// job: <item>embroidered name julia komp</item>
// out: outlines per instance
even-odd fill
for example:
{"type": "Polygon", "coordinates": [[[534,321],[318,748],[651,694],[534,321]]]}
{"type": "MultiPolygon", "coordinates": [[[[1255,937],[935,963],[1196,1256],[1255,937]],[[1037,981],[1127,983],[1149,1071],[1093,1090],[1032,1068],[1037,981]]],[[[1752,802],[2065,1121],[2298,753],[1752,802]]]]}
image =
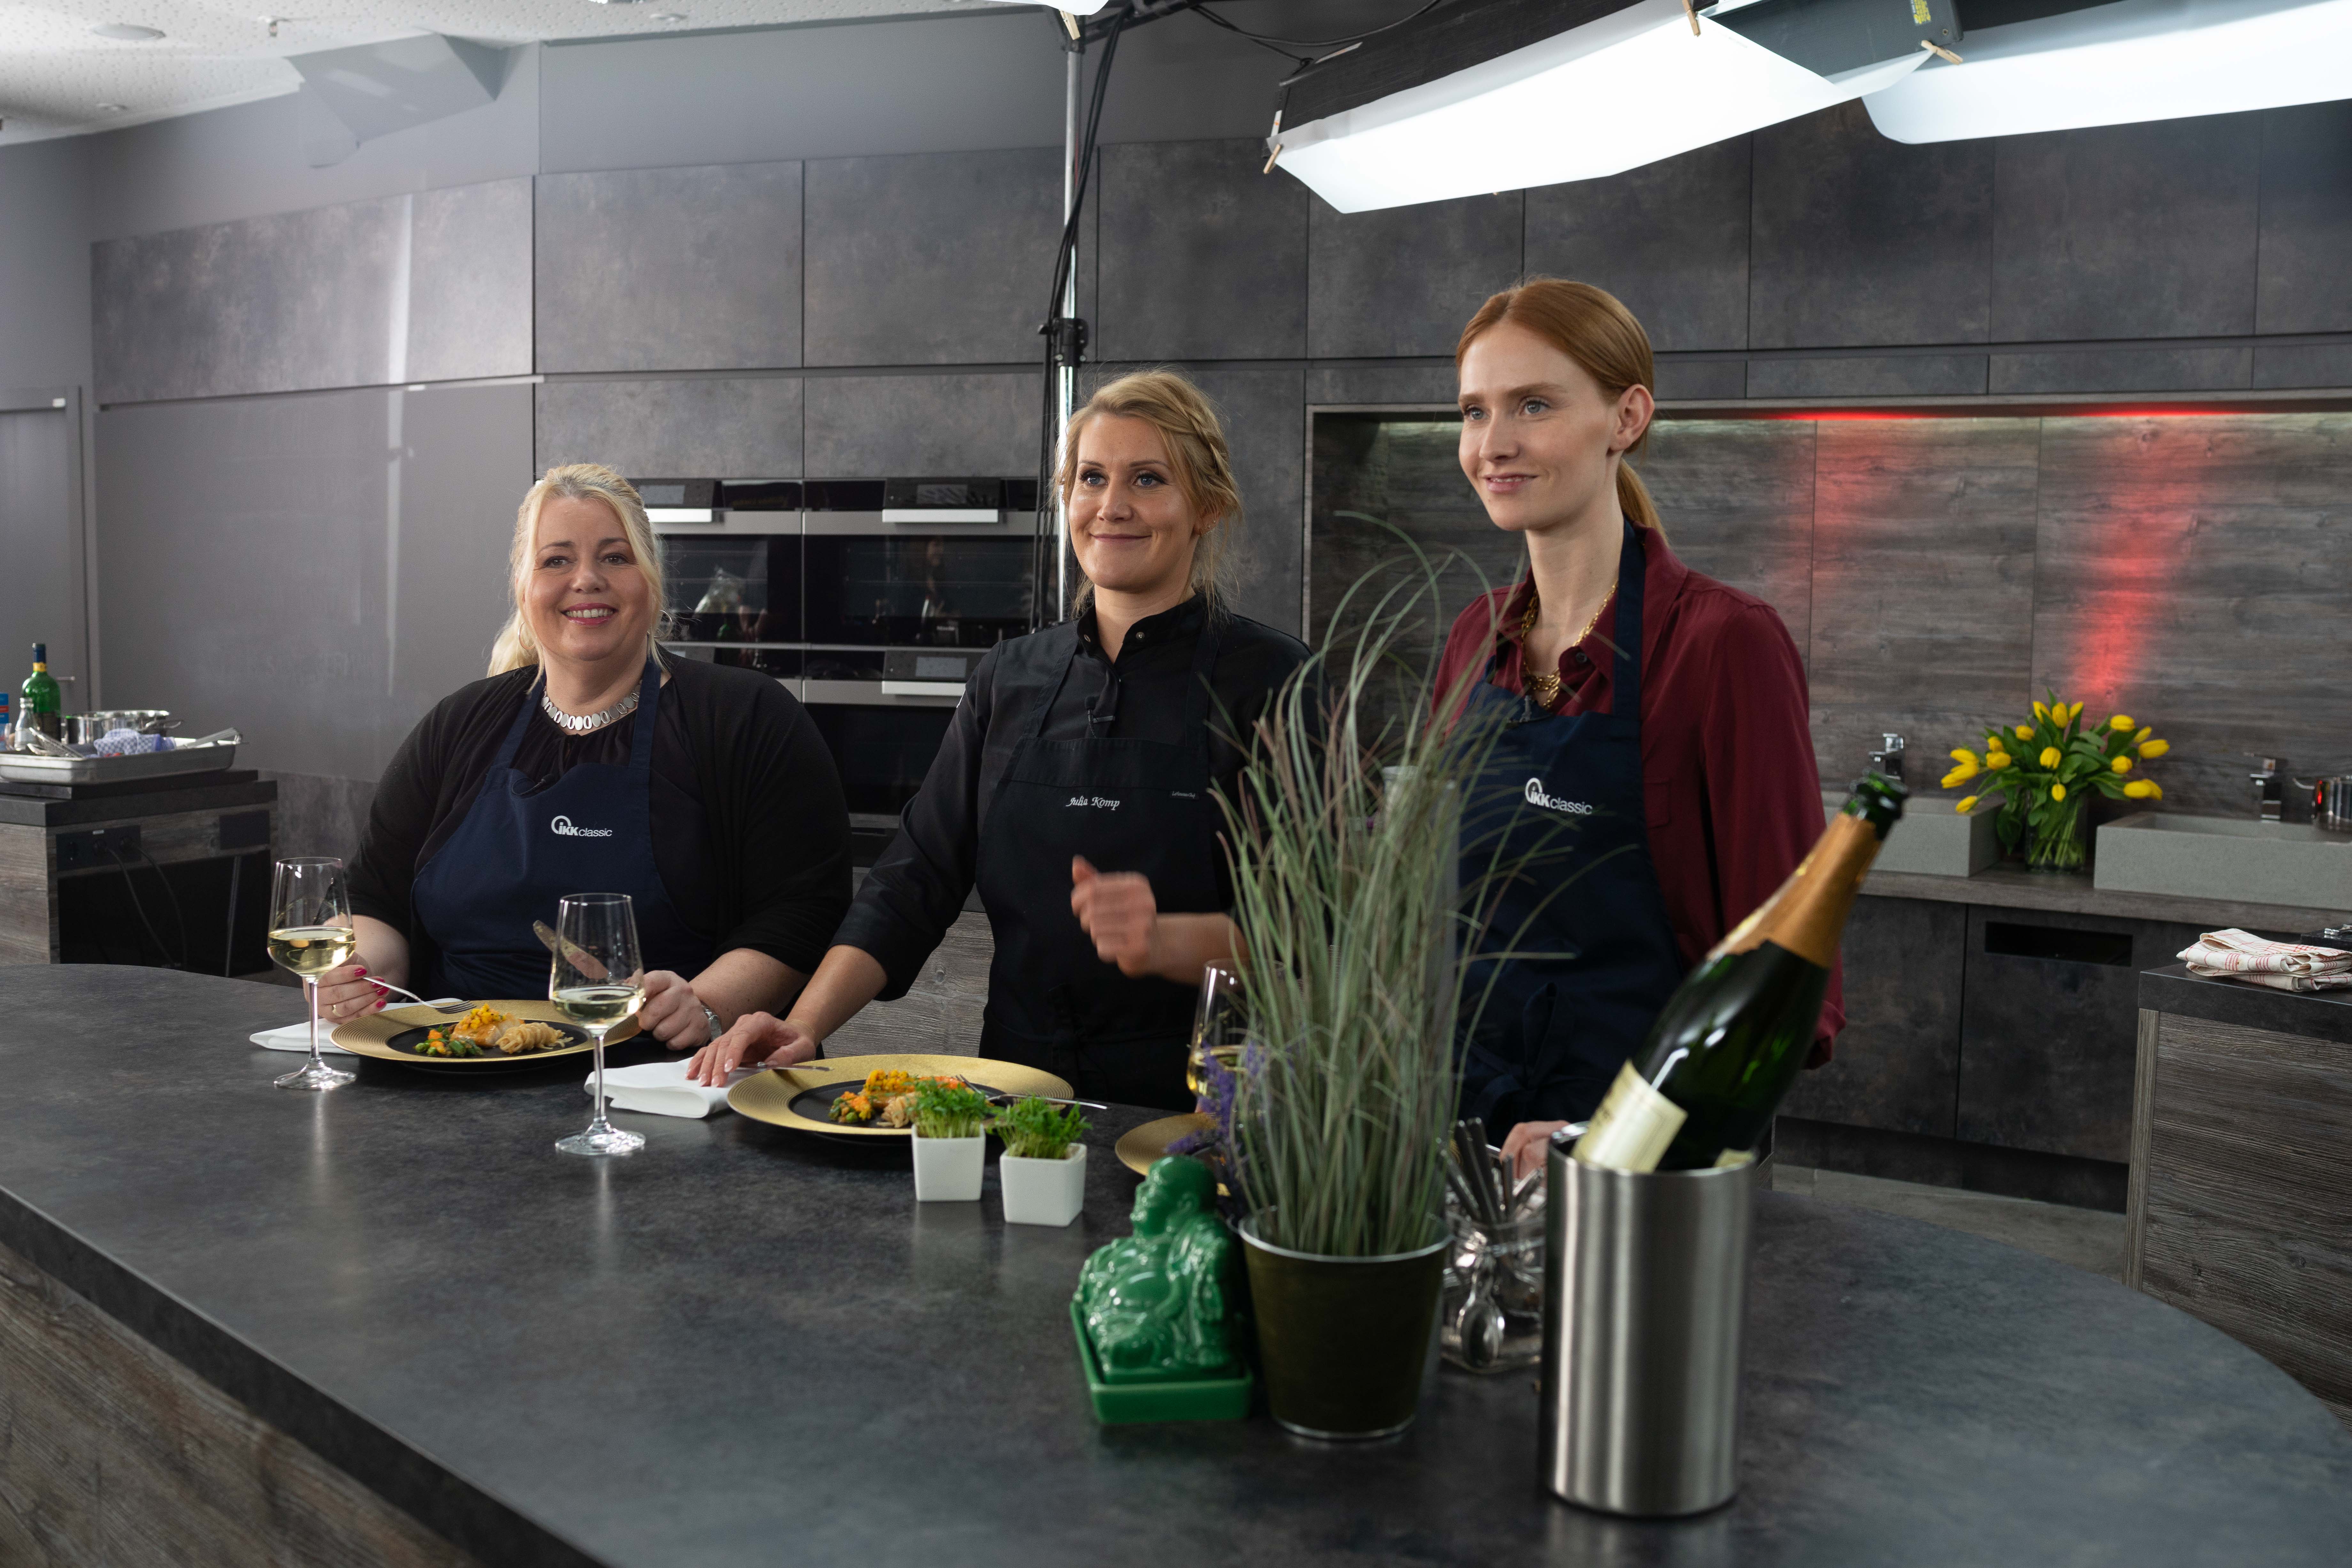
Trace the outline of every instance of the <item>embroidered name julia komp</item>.
{"type": "Polygon", "coordinates": [[[567,816],[559,815],[552,819],[550,825],[551,831],[557,836],[589,838],[608,838],[614,836],[614,830],[609,828],[600,829],[576,827],[567,816]]]}
{"type": "Polygon", "coordinates": [[[1530,777],[1525,788],[1525,798],[1528,804],[1547,809],[1580,816],[1591,816],[1594,808],[1588,803],[1570,800],[1550,795],[1545,792],[1540,778],[1530,777]]]}

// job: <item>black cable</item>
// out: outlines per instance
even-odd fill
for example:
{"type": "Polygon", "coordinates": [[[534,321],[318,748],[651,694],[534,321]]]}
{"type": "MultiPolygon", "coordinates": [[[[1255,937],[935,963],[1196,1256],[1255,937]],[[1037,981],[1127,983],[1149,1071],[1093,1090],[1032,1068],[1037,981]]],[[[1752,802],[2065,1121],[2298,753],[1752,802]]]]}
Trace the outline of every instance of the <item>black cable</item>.
{"type": "Polygon", "coordinates": [[[173,890],[154,862],[141,851],[138,859],[156,872],[172,901],[180,936],[180,956],[174,961],[172,948],[163,942],[137,893],[131,873],[133,867],[118,846],[107,845],[108,853],[124,875],[126,892],[142,926],[152,942],[155,951],[166,967],[186,970],[187,935],[185,921],[173,890]]]}
{"type": "Polygon", "coordinates": [[[1404,17],[1359,34],[1326,40],[1290,39],[1251,32],[1207,9],[1205,5],[1194,6],[1194,13],[1213,25],[1250,40],[1265,46],[1314,50],[1333,48],[1360,43],[1403,26],[1437,8],[1446,0],[1428,0],[1404,17]]]}

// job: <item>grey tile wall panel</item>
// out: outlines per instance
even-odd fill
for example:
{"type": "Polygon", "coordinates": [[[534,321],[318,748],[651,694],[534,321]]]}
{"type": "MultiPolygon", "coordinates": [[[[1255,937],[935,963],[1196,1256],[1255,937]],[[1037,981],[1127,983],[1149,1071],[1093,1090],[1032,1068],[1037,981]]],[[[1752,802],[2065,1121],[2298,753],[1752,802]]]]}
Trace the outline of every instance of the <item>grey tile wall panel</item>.
{"type": "Polygon", "coordinates": [[[544,372],[652,371],[789,367],[802,363],[802,164],[777,163],[544,175],[537,181],[535,273],[538,368],[544,372]]]}
{"type": "Polygon", "coordinates": [[[1654,395],[1661,401],[1730,400],[1747,396],[1748,363],[1742,359],[1687,362],[1664,361],[1656,363],[1654,395]]]}
{"type": "Polygon", "coordinates": [[[1531,274],[1549,274],[1593,283],[1614,293],[1642,321],[1656,352],[1748,347],[1751,139],[1740,136],[1616,175],[1538,188],[1527,193],[1525,268],[1531,274]]]}
{"type": "Polygon", "coordinates": [[[1860,346],[1977,342],[1987,339],[1991,279],[1990,257],[1994,209],[1994,158],[1989,142],[1969,141],[1914,147],[1880,137],[1860,103],[1850,103],[1755,132],[1753,170],[1753,249],[1749,268],[1748,346],[1759,348],[1860,346]]]}
{"type": "Polygon", "coordinates": [[[2242,347],[2174,350],[2132,350],[1992,355],[1989,388],[1994,394],[2243,390],[2252,384],[2253,350],[2242,347]]]}
{"type": "Polygon", "coordinates": [[[2352,688],[2344,681],[2343,606],[2352,600],[2352,560],[2342,546],[2352,492],[2352,414],[2283,414],[2043,421],[2039,557],[2032,630],[2034,696],[2045,681],[2098,714],[2123,710],[2173,741],[2173,752],[2149,771],[2167,789],[2166,809],[2237,816],[2246,811],[2245,752],[2282,753],[2310,768],[2342,760],[2345,736],[2352,733],[2352,688]]]}
{"type": "Polygon", "coordinates": [[[1884,730],[1904,731],[1924,759],[1982,736],[1981,726],[2023,708],[2039,647],[2034,646],[2037,460],[2042,423],[2034,419],[1933,419],[1821,422],[1817,427],[1810,679],[1815,752],[1825,785],[1840,786],[1853,776],[1884,730]]]}
{"type": "Polygon", "coordinates": [[[109,694],[128,705],[171,707],[198,731],[235,723],[247,738],[239,761],[268,771],[373,780],[419,716],[444,695],[483,674],[489,645],[508,609],[507,561],[514,509],[530,478],[530,388],[509,385],[406,392],[379,390],[115,408],[100,415],[98,436],[99,576],[109,694]]]}
{"type": "Polygon", "coordinates": [[[2352,330],[2352,280],[2344,261],[2352,251],[2352,102],[2340,101],[2268,110],[2261,115],[2260,254],[2255,331],[2291,333],[2352,330]]]}
{"type": "Polygon", "coordinates": [[[1987,391],[1988,357],[1981,354],[1927,354],[1748,361],[1746,389],[1750,398],[1885,397],[1978,395],[1987,391]]]}
{"type": "Polygon", "coordinates": [[[1635,465],[1659,510],[1671,549],[1692,568],[1765,600],[1780,614],[1802,659],[1809,652],[1812,615],[1811,574],[1815,500],[1815,422],[1790,420],[1657,420],[1635,465]]]}
{"type": "Polygon", "coordinates": [[[798,377],[551,381],[537,387],[537,461],[541,469],[559,462],[603,461],[630,475],[649,477],[796,478],[802,475],[805,386],[798,377]]]}
{"type": "Polygon", "coordinates": [[[393,381],[425,382],[530,374],[533,366],[532,190],[530,179],[513,179],[422,193],[415,196],[405,367],[393,381]]]}
{"type": "Polygon", "coordinates": [[[1060,158],[1055,149],[1021,150],[817,160],[808,164],[808,363],[833,366],[1025,363],[1041,358],[1037,330],[1048,301],[1055,247],[1062,225],[1060,158]]]}
{"type": "Polygon", "coordinates": [[[72,457],[72,416],[66,410],[34,409],[0,413],[0,651],[15,664],[25,662],[31,642],[47,643],[51,672],[74,679],[62,687],[68,709],[85,710],[100,704],[92,700],[91,670],[85,655],[83,564],[79,531],[74,526],[74,494],[81,480],[72,457]]]}
{"type": "Polygon", "coordinates": [[[269,770],[263,776],[278,785],[276,827],[277,853],[281,856],[331,855],[350,861],[355,859],[375,793],[375,781],[269,770]]]}
{"type": "Polygon", "coordinates": [[[2261,344],[2253,352],[2252,384],[2256,389],[2334,388],[2352,386],[2352,344],[2295,345],[2261,344]]]}
{"type": "Polygon", "coordinates": [[[1297,181],[1262,177],[1263,143],[1250,140],[1124,144],[1102,149],[1096,354],[1106,361],[1298,358],[1307,353],[1307,192],[1297,181]]]}
{"type": "Polygon", "coordinates": [[[393,329],[411,197],[393,197],[94,244],[92,306],[95,378],[100,403],[185,398],[370,384],[390,381],[394,360],[393,329]]]}
{"type": "Polygon", "coordinates": [[[806,384],[806,472],[813,478],[873,478],[932,474],[1018,477],[1036,472],[1041,437],[1042,378],[1034,373],[810,377],[806,384]]]}
{"type": "Polygon", "coordinates": [[[1523,269],[1524,196],[1517,192],[1343,216],[1318,198],[1309,197],[1308,353],[1318,359],[1452,354],[1463,326],[1488,295],[1514,282],[1523,269]]]}
{"type": "Polygon", "coordinates": [[[2254,331],[2261,116],[2240,113],[1997,139],[1998,199],[1993,227],[1993,338],[2004,342],[2229,335],[2254,331]]]}
{"type": "Polygon", "coordinates": [[[1451,363],[1443,365],[1351,366],[1309,366],[1305,382],[1307,402],[1318,405],[1434,405],[1451,408],[1455,401],[1457,382],[1451,363]]]}
{"type": "Polygon", "coordinates": [[[1245,513],[1227,547],[1224,574],[1237,612],[1297,636],[1300,631],[1301,579],[1306,541],[1304,371],[1293,366],[1261,370],[1228,369],[1189,373],[1216,405],[1224,426],[1245,513]]]}

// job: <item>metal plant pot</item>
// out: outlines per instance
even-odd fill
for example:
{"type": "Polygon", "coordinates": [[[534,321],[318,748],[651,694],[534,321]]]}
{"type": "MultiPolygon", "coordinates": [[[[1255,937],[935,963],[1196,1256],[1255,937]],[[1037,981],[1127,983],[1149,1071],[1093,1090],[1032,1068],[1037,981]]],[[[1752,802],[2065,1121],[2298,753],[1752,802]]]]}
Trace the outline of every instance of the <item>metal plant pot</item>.
{"type": "Polygon", "coordinates": [[[1282,1426],[1304,1436],[1330,1439],[1365,1439],[1389,1436],[1408,1427],[1415,1414],[1435,1321],[1447,1238],[1443,1234],[1419,1250],[1377,1258],[1339,1258],[1304,1253],[1275,1246],[1258,1237],[1254,1217],[1242,1225],[1261,1363],[1270,1412],[1282,1426]]]}

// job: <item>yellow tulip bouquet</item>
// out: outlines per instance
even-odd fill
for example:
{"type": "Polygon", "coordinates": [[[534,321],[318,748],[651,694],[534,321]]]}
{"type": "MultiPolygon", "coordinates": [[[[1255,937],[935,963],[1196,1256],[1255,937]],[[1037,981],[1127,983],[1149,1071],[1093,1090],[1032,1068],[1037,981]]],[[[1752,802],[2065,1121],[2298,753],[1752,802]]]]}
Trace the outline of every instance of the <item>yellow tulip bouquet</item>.
{"type": "Polygon", "coordinates": [[[1997,829],[2005,850],[2014,853],[2023,847],[2028,864],[2034,868],[2080,870],[2086,862],[2084,807],[2094,791],[2112,798],[2154,801],[2164,797],[2160,784],[2134,774],[2139,762],[2164,756],[2169,744],[2124,713],[2086,728],[2082,723],[2083,704],[2063,702],[2049,690],[2049,702],[2032,702],[2033,722],[1987,731],[1983,755],[1963,746],[1949,752],[1956,764],[1941,782],[1947,790],[1982,777],[1987,781],[1956,805],[1962,815],[1971,812],[1984,796],[1998,794],[2003,800],[1997,829]]]}

